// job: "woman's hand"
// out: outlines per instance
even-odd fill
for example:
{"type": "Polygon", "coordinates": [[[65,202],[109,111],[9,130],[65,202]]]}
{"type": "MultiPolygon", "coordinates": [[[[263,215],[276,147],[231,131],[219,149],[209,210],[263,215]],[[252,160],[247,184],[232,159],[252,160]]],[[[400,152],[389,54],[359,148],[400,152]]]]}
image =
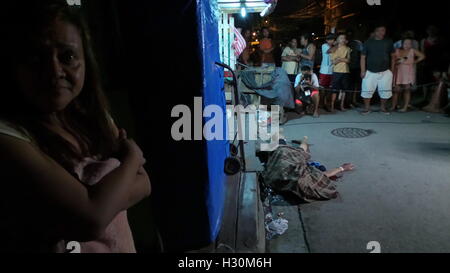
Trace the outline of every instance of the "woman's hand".
{"type": "Polygon", "coordinates": [[[132,157],[136,156],[140,158],[141,162],[140,166],[136,175],[136,179],[135,183],[131,189],[130,194],[130,206],[132,206],[134,200],[141,200],[151,195],[151,184],[150,179],[144,167],[146,161],[141,150],[133,140],[129,140],[127,133],[123,128],[119,132],[119,140],[121,141],[126,154],[128,150],[128,155],[132,157]]]}
{"type": "Polygon", "coordinates": [[[365,79],[366,75],[366,71],[362,70],[361,73],[361,75],[360,75],[362,79],[365,79]]]}
{"type": "Polygon", "coordinates": [[[128,139],[127,133],[124,129],[120,129],[122,130],[119,130],[119,139],[121,143],[122,153],[125,159],[130,159],[139,164],[139,168],[141,168],[146,163],[146,159],[145,159],[142,151],[139,147],[134,140],[128,139]]]}
{"type": "Polygon", "coordinates": [[[347,164],[343,164],[341,167],[345,173],[346,172],[352,171],[356,168],[353,164],[349,163],[345,163],[347,164]]]}

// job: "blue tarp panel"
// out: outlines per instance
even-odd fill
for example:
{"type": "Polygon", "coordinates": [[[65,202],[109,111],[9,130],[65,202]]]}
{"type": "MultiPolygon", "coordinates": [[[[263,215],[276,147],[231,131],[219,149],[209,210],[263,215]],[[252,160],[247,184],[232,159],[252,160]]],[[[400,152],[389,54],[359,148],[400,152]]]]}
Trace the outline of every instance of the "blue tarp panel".
{"type": "MultiPolygon", "coordinates": [[[[203,77],[203,99],[204,107],[211,105],[218,105],[222,110],[223,114],[220,118],[224,121],[226,121],[226,102],[224,90],[224,86],[223,69],[218,67],[215,63],[220,61],[219,48],[219,44],[218,23],[209,0],[197,0],[197,6],[200,48],[202,57],[203,77]]],[[[224,164],[225,160],[229,155],[229,142],[225,139],[226,131],[226,122],[224,122],[222,128],[214,128],[222,131],[224,136],[223,140],[206,141],[206,155],[208,167],[208,182],[206,199],[209,219],[210,223],[210,238],[213,242],[217,237],[220,229],[224,205],[224,189],[226,176],[224,172],[224,164]]],[[[206,124],[212,117],[204,119],[206,124]]]]}

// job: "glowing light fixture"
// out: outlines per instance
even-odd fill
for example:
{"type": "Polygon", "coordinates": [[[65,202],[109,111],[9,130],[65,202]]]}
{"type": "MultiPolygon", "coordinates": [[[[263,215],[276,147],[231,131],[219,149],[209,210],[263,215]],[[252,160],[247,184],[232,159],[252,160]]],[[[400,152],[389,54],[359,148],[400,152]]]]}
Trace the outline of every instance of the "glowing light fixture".
{"type": "Polygon", "coordinates": [[[247,11],[245,7],[242,7],[241,10],[241,16],[245,18],[247,15],[247,11]]]}

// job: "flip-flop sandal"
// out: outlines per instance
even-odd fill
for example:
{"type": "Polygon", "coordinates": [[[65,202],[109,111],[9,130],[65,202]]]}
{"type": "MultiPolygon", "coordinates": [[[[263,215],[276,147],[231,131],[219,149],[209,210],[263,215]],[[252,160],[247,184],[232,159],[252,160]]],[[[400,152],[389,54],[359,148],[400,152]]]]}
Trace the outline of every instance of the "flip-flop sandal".
{"type": "Polygon", "coordinates": [[[372,111],[364,111],[360,112],[361,115],[366,116],[372,113],[372,111]]]}

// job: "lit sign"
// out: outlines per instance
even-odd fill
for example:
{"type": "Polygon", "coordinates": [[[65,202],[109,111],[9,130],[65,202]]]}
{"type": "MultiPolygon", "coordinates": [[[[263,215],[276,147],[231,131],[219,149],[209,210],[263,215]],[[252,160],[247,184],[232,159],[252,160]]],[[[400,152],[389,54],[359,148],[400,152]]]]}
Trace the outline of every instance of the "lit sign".
{"type": "Polygon", "coordinates": [[[68,5],[71,6],[81,6],[81,0],[66,0],[68,5]]]}

